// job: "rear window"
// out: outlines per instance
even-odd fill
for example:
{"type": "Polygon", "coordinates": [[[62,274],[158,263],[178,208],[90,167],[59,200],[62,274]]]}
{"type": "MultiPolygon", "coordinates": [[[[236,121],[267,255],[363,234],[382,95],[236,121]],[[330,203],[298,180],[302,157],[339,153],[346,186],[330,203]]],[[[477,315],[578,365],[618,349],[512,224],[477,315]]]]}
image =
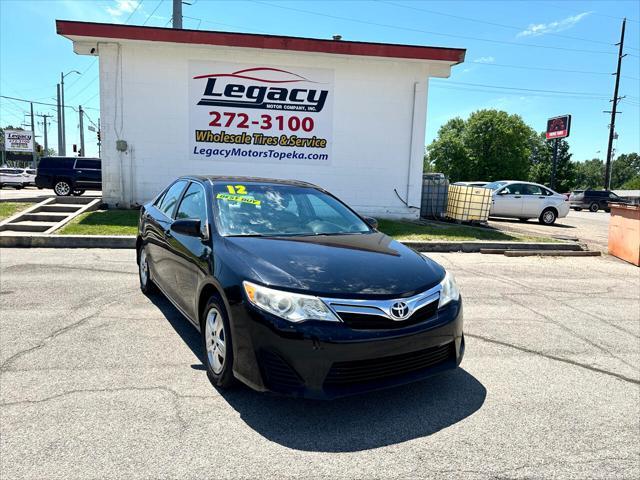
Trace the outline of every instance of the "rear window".
{"type": "Polygon", "coordinates": [[[101,168],[101,164],[99,160],[78,159],[75,164],[75,168],[80,169],[89,169],[100,170],[101,168]]]}
{"type": "Polygon", "coordinates": [[[43,169],[48,168],[50,169],[63,168],[72,169],[76,159],[72,157],[43,157],[38,164],[38,168],[43,169]]]}

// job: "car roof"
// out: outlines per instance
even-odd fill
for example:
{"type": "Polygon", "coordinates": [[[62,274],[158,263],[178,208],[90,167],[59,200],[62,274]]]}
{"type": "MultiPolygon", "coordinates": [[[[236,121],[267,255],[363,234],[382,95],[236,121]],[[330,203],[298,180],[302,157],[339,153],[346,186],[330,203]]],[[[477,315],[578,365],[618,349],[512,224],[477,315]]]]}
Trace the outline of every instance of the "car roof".
{"type": "Polygon", "coordinates": [[[316,188],[321,188],[311,183],[297,180],[265,178],[242,176],[226,176],[204,175],[187,175],[180,178],[189,179],[196,179],[202,181],[207,181],[214,185],[225,183],[251,183],[287,185],[296,186],[300,186],[316,188]]]}

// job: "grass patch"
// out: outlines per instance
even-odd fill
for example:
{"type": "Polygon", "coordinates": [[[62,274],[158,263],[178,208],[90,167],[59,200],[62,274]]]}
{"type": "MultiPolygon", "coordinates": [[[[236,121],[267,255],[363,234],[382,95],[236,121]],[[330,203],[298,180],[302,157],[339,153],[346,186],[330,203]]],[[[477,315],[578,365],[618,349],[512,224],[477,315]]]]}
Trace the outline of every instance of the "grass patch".
{"type": "Polygon", "coordinates": [[[0,202],[0,220],[3,220],[12,216],[20,211],[25,210],[33,205],[32,203],[18,202],[0,202]]]}
{"type": "Polygon", "coordinates": [[[68,235],[136,235],[138,226],[139,210],[115,210],[101,210],[84,213],[78,216],[56,233],[68,235]]]}
{"type": "Polygon", "coordinates": [[[504,232],[492,229],[455,224],[439,223],[420,224],[408,221],[381,220],[379,222],[379,230],[383,232],[397,240],[426,241],[469,241],[478,240],[501,241],[519,241],[528,242],[553,241],[548,238],[527,236],[504,232]]]}

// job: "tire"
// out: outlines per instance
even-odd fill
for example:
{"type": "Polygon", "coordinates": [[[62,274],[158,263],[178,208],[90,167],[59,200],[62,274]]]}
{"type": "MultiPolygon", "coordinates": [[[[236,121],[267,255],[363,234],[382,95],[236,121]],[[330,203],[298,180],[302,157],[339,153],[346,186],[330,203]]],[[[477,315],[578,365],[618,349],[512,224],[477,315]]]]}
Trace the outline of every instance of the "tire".
{"type": "Polygon", "coordinates": [[[137,252],[139,278],[140,288],[143,294],[147,295],[151,295],[157,292],[157,288],[151,277],[146,249],[143,245],[137,252]]]}
{"type": "Polygon", "coordinates": [[[21,185],[15,185],[14,188],[15,190],[19,190],[23,188],[23,186],[21,185]]]}
{"type": "Polygon", "coordinates": [[[530,219],[526,218],[519,218],[519,221],[524,223],[525,222],[526,222],[530,219]]]}
{"type": "Polygon", "coordinates": [[[548,209],[543,210],[539,218],[539,222],[544,225],[553,225],[555,222],[557,218],[557,214],[555,210],[551,208],[546,208],[548,209]]]}
{"type": "Polygon", "coordinates": [[[73,190],[71,185],[68,181],[64,180],[59,180],[54,184],[54,188],[53,189],[55,194],[59,196],[68,196],[72,193],[72,189],[73,190]]]}
{"type": "Polygon", "coordinates": [[[595,213],[596,212],[599,210],[599,206],[598,203],[594,202],[590,204],[589,209],[590,211],[595,213]]]}
{"type": "Polygon", "coordinates": [[[580,211],[583,209],[579,207],[576,207],[572,209],[575,211],[580,211]]]}
{"type": "Polygon", "coordinates": [[[80,196],[85,193],[85,190],[79,189],[74,189],[72,192],[73,195],[76,196],[80,196]]]}
{"type": "Polygon", "coordinates": [[[232,386],[235,382],[232,371],[233,369],[233,354],[232,341],[227,313],[223,303],[220,298],[216,296],[212,296],[208,301],[202,313],[201,330],[201,335],[204,353],[207,375],[210,381],[215,387],[228,388],[232,386]]]}

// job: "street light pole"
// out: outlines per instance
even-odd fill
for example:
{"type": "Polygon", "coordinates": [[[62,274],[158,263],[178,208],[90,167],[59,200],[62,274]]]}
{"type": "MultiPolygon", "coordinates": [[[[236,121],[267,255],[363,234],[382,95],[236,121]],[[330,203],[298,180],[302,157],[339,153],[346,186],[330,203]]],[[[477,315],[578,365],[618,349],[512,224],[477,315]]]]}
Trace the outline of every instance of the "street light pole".
{"type": "Polygon", "coordinates": [[[79,117],[80,139],[80,155],[78,156],[85,157],[85,152],[84,131],[83,117],[83,113],[84,113],[81,105],[80,104],[78,108],[79,110],[79,117]]]}

